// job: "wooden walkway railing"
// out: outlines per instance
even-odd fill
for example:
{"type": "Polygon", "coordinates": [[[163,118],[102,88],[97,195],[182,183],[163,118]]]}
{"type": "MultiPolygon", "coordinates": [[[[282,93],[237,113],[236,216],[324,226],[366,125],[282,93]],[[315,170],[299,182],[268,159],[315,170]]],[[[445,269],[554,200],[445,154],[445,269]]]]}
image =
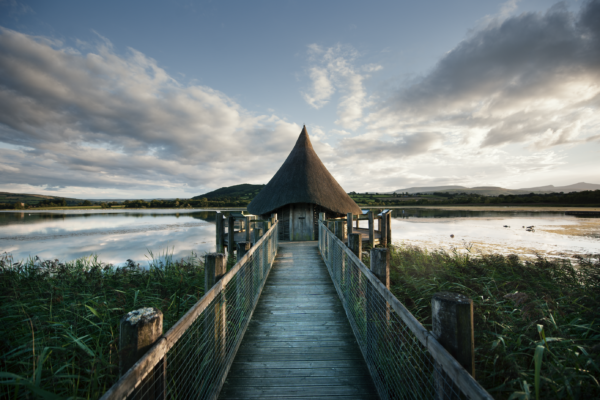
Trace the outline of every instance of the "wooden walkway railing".
{"type": "Polygon", "coordinates": [[[274,224],[236,264],[163,336],[154,345],[139,361],[124,374],[118,382],[105,393],[102,399],[213,399],[217,397],[249,323],[276,255],[278,246],[278,237],[277,224],[274,224]]]}
{"type": "MultiPolygon", "coordinates": [[[[491,396],[479,384],[419,322],[389,290],[371,270],[320,220],[319,225],[319,247],[360,347],[378,392],[381,399],[456,399],[463,398],[492,400],[491,396]]],[[[377,251],[386,249],[372,249],[371,260],[377,251]]]]}
{"type": "Polygon", "coordinates": [[[319,221],[318,253],[316,242],[279,243],[277,223],[227,272],[181,320],[154,344],[151,348],[101,399],[216,399],[221,392],[221,398],[309,398],[335,396],[341,398],[424,399],[493,399],[474,379],[409,312],[377,277],[323,222],[319,221]],[[276,259],[274,273],[269,277],[276,259]]]}

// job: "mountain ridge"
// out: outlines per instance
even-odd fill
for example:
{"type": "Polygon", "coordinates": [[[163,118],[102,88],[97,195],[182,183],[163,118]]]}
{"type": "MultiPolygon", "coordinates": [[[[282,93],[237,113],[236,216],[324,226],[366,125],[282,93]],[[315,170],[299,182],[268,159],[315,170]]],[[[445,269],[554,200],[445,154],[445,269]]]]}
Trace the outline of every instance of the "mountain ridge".
{"type": "Polygon", "coordinates": [[[496,196],[502,194],[506,195],[513,194],[545,193],[576,192],[588,190],[600,190],[600,184],[593,184],[584,182],[580,182],[575,184],[563,186],[546,185],[537,187],[514,189],[509,189],[496,186],[480,186],[471,188],[463,186],[455,185],[416,187],[411,187],[402,189],[398,189],[388,193],[407,193],[411,194],[418,193],[431,193],[435,192],[454,193],[475,193],[483,195],[489,195],[496,196]]]}

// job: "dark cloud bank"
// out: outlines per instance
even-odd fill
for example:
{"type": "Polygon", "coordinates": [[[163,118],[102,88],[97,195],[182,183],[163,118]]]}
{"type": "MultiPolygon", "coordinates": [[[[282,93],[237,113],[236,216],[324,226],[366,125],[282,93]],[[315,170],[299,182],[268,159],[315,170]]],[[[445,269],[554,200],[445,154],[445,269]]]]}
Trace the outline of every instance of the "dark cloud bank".
{"type": "Polygon", "coordinates": [[[600,1],[586,1],[577,13],[570,12],[564,4],[559,3],[544,13],[525,13],[502,20],[496,19],[489,21],[487,25],[475,31],[439,61],[431,72],[398,91],[384,102],[379,104],[379,109],[370,116],[370,128],[392,131],[420,129],[425,130],[431,125],[452,127],[467,132],[471,129],[481,129],[487,132],[480,146],[492,146],[518,142],[530,142],[537,148],[584,141],[597,140],[598,110],[600,103],[600,1]]]}

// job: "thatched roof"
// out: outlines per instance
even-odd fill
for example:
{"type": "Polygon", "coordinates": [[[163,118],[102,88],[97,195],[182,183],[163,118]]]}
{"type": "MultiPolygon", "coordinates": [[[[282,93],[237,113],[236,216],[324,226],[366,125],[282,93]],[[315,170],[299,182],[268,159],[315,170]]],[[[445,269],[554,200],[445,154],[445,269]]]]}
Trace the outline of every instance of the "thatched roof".
{"type": "Polygon", "coordinates": [[[304,127],[293,149],[283,164],[274,176],[252,201],[247,208],[250,213],[257,215],[267,214],[287,204],[298,203],[308,203],[317,204],[334,212],[360,214],[361,210],[355,202],[343,189],[325,167],[312,147],[306,128],[304,127]]]}

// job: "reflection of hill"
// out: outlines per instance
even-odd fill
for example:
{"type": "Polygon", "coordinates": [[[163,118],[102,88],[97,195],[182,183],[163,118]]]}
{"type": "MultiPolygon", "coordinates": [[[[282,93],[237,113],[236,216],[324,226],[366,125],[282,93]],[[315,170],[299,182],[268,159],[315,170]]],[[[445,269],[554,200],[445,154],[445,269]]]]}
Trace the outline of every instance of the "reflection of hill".
{"type": "MultiPolygon", "coordinates": [[[[155,218],[176,216],[179,218],[186,218],[199,219],[214,224],[216,212],[212,211],[188,212],[185,213],[174,211],[173,212],[163,213],[145,212],[133,211],[98,213],[57,213],[47,212],[49,213],[37,212],[33,213],[29,212],[0,212],[0,226],[20,225],[29,224],[35,224],[43,222],[62,220],[63,221],[93,218],[121,218],[125,217],[136,218],[146,218],[150,217],[155,218]]],[[[225,213],[227,216],[229,213],[225,213]]]]}

